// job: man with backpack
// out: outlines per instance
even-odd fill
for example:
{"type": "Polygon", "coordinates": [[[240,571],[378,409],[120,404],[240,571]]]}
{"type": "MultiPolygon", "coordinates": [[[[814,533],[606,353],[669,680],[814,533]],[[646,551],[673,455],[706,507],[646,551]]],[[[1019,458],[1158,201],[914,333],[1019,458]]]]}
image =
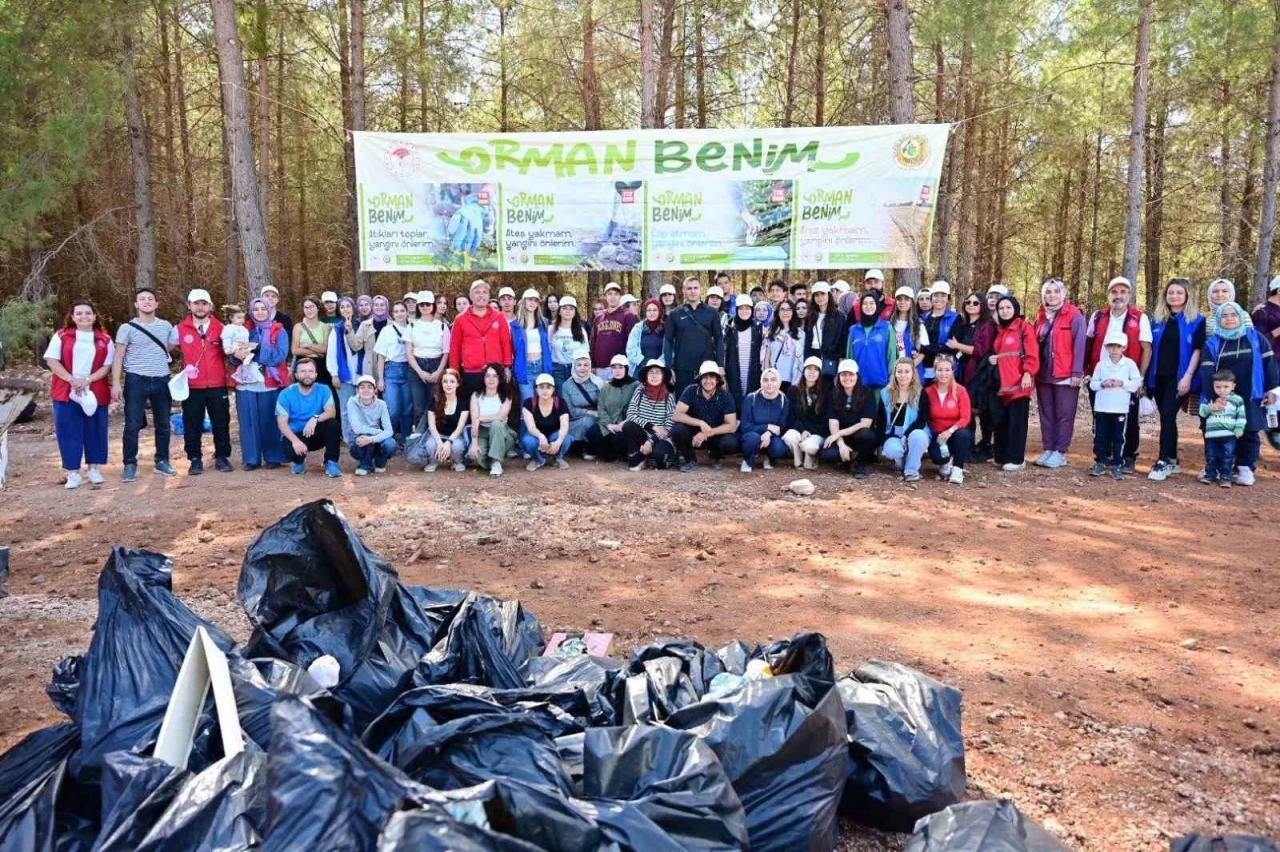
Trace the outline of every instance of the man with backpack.
{"type": "Polygon", "coordinates": [[[135,295],[136,317],[120,327],[115,337],[116,351],[112,369],[112,399],[116,402],[124,401],[125,422],[123,436],[123,482],[136,481],[139,434],[150,409],[155,441],[155,471],[166,476],[176,476],[177,472],[169,462],[171,397],[168,385],[172,360],[169,341],[173,332],[173,324],[156,316],[157,300],[152,289],[139,289],[135,295]]]}

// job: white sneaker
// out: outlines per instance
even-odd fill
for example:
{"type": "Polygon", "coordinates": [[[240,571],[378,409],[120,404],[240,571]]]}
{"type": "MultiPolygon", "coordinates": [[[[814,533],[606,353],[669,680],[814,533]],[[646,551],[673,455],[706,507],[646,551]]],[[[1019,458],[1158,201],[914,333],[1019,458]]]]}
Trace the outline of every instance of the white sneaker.
{"type": "Polygon", "coordinates": [[[72,490],[80,487],[83,481],[81,474],[77,471],[68,473],[66,479],[64,487],[68,490],[72,490]]]}
{"type": "Polygon", "coordinates": [[[597,457],[595,455],[584,453],[582,457],[583,461],[595,461],[597,457]]]}
{"type": "Polygon", "coordinates": [[[817,468],[816,457],[812,454],[806,454],[803,466],[804,470],[814,470],[817,468]]]}
{"type": "Polygon", "coordinates": [[[632,472],[636,472],[644,470],[645,465],[645,461],[642,460],[639,464],[629,466],[628,470],[632,472]]]}
{"type": "Polygon", "coordinates": [[[1158,461],[1149,472],[1147,478],[1151,481],[1165,481],[1172,473],[1170,465],[1163,461],[1158,461]]]}
{"type": "Polygon", "coordinates": [[[504,472],[502,463],[498,461],[494,461],[491,466],[489,474],[494,477],[503,475],[504,472]]]}
{"type": "Polygon", "coordinates": [[[1170,475],[1182,473],[1183,471],[1178,462],[1174,461],[1168,463],[1168,471],[1170,475]]]}
{"type": "Polygon", "coordinates": [[[1047,463],[1046,466],[1052,469],[1060,469],[1068,466],[1069,462],[1064,453],[1058,451],[1054,451],[1047,463]]]}
{"type": "Polygon", "coordinates": [[[1034,461],[1034,465],[1045,467],[1052,467],[1052,460],[1055,455],[1055,453],[1051,451],[1045,451],[1034,461]]]}
{"type": "Polygon", "coordinates": [[[762,467],[766,470],[772,470],[774,466],[771,460],[766,456],[762,462],[762,467]]]}
{"type": "Polygon", "coordinates": [[[745,473],[750,473],[754,471],[752,467],[747,461],[743,461],[740,466],[740,472],[745,473]]]}
{"type": "Polygon", "coordinates": [[[569,464],[566,459],[558,458],[555,461],[555,465],[557,469],[563,470],[569,468],[569,464]]]}
{"type": "Polygon", "coordinates": [[[801,469],[804,463],[804,462],[800,456],[796,456],[793,461],[793,465],[795,469],[801,469]]]}
{"type": "Polygon", "coordinates": [[[453,465],[453,470],[460,473],[466,471],[466,465],[462,463],[458,463],[453,465]]]}
{"type": "Polygon", "coordinates": [[[956,467],[953,467],[948,478],[949,483],[953,484],[962,485],[964,482],[964,469],[956,467]]]}
{"type": "Polygon", "coordinates": [[[1238,467],[1235,479],[1236,484],[1243,486],[1251,486],[1255,484],[1255,475],[1253,470],[1247,467],[1238,467]]]}
{"type": "Polygon", "coordinates": [[[537,470],[543,466],[534,460],[530,460],[525,467],[526,471],[532,472],[537,470]]]}
{"type": "Polygon", "coordinates": [[[104,478],[98,469],[90,469],[87,473],[87,478],[91,485],[97,486],[103,484],[104,478]]]}
{"type": "Polygon", "coordinates": [[[424,466],[424,472],[428,473],[432,473],[438,471],[438,463],[434,461],[424,466]]]}
{"type": "Polygon", "coordinates": [[[1025,462],[1023,463],[1007,463],[1002,466],[1002,470],[1005,472],[1017,472],[1024,471],[1026,466],[1025,462]]]}

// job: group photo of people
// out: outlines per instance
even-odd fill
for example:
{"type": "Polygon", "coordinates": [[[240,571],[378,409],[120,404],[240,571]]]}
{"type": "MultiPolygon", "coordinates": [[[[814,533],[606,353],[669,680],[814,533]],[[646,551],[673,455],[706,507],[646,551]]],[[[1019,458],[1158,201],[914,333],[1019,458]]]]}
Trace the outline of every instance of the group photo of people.
{"type": "Polygon", "coordinates": [[[957,486],[979,464],[1010,475],[1025,470],[1032,399],[1036,401],[1043,452],[1030,463],[1049,470],[1067,467],[1083,390],[1092,416],[1092,477],[1138,476],[1141,416],[1158,423],[1158,447],[1147,447],[1146,479],[1160,482],[1180,473],[1179,430],[1197,422],[1206,460],[1198,480],[1223,487],[1253,485],[1264,439],[1280,445],[1275,414],[1280,400],[1280,275],[1270,282],[1267,302],[1248,312],[1227,279],[1210,282],[1203,305],[1192,280],[1170,278],[1150,316],[1133,303],[1133,282],[1118,276],[1107,285],[1107,307],[1090,313],[1070,301],[1060,278],[1044,280],[1033,313],[1005,286],[955,294],[947,281],[886,291],[884,272],[871,268],[857,291],[844,280],[795,283],[774,280],[734,295],[726,272],[709,287],[692,275],[642,301],[610,280],[599,301],[583,311],[573,295],[499,289],[478,278],[463,295],[410,292],[396,300],[380,295],[303,297],[294,318],[281,309],[279,290],[269,285],[247,305],[218,305],[204,288],[187,293],[187,314],[173,321],[157,315],[157,295],[146,288],[135,293],[135,316],[109,334],[91,302],[75,302],[43,355],[51,373],[55,429],[67,489],[100,484],[109,458],[108,413],[111,403],[123,403],[122,480],[139,478],[139,432],[154,430],[154,474],[175,477],[170,438],[179,431],[189,476],[204,474],[209,433],[215,471],[288,468],[304,476],[313,452],[326,476],[383,474],[393,462],[432,473],[569,467],[571,458],[626,465],[630,471],[737,467],[739,471],[832,468],[861,480],[875,473],[914,483],[928,475],[957,486]],[[238,424],[238,460],[232,445],[232,411],[238,424]]]}

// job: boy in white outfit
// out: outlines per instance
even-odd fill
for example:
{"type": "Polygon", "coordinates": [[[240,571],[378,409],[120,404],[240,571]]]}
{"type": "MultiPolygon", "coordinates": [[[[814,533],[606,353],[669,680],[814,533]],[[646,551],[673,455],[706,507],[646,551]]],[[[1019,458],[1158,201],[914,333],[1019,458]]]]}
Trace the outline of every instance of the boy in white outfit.
{"type": "Polygon", "coordinates": [[[1117,327],[1109,330],[1104,342],[1105,352],[1093,372],[1089,387],[1096,393],[1094,404],[1094,445],[1095,463],[1089,472],[1091,476],[1102,476],[1110,465],[1115,481],[1123,480],[1122,470],[1126,423],[1132,395],[1142,389],[1143,377],[1134,361],[1123,354],[1128,342],[1122,329],[1117,327]]]}

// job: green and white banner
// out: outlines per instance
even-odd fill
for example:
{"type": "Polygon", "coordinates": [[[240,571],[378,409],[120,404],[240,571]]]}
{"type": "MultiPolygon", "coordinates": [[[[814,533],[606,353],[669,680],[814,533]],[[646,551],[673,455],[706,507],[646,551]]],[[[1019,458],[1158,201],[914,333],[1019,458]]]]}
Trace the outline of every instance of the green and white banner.
{"type": "Polygon", "coordinates": [[[362,269],[369,271],[516,271],[922,267],[932,229],[933,209],[950,125],[889,125],[885,126],[730,130],[655,130],[503,134],[436,134],[354,133],[362,269]]]}

